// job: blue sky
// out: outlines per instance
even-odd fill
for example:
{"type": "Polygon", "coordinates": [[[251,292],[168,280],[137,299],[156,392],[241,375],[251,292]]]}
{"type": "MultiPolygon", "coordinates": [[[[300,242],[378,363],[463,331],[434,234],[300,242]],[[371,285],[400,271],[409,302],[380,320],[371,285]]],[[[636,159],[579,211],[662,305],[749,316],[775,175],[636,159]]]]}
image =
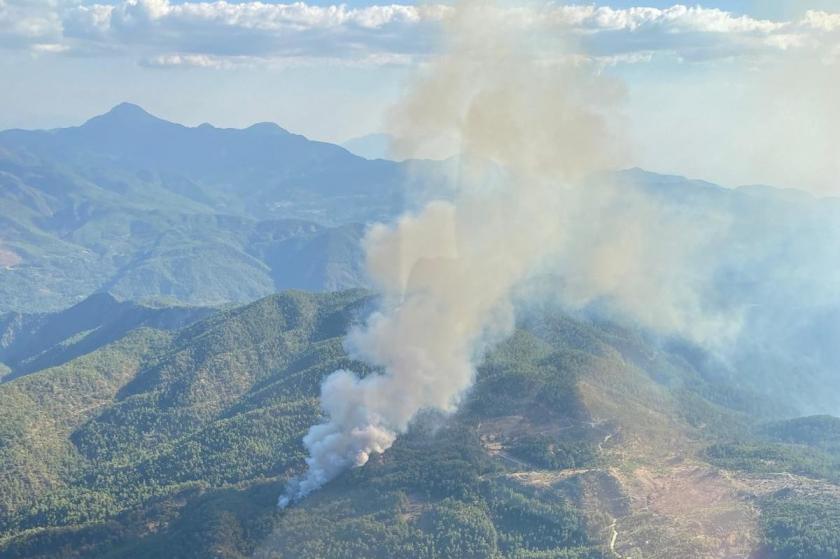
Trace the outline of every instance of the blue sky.
{"type": "MultiPolygon", "coordinates": [[[[0,0],[0,70],[5,80],[0,92],[0,128],[65,126],[79,123],[122,101],[132,101],[165,118],[192,125],[207,121],[221,126],[243,126],[266,119],[318,139],[338,141],[384,129],[388,107],[398,99],[417,70],[440,50],[441,26],[452,3],[392,4],[350,1],[339,6],[320,0],[293,5],[246,0],[208,3],[193,0],[0,0]]],[[[837,108],[840,47],[840,3],[836,0],[709,0],[684,6],[663,0],[614,0],[607,2],[571,4],[499,2],[500,9],[538,13],[550,31],[574,37],[575,52],[598,72],[610,74],[626,85],[625,115],[633,153],[631,163],[660,171],[680,173],[730,184],[766,182],[830,191],[840,171],[832,162],[840,124],[837,108]],[[795,137],[808,139],[789,146],[795,137]],[[784,163],[772,163],[784,154],[784,163]]]]}

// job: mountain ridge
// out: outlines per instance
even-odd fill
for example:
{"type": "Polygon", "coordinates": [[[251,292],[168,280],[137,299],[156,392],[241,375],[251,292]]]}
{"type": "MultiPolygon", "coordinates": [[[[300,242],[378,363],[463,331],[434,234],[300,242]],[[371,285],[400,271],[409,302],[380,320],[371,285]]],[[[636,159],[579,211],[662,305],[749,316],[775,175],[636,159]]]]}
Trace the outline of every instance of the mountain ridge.
{"type": "Polygon", "coordinates": [[[32,311],[61,309],[98,290],[109,290],[124,298],[173,297],[187,304],[210,305],[251,300],[283,288],[336,289],[364,285],[357,249],[363,222],[393,214],[403,203],[388,199],[376,185],[397,193],[401,172],[393,162],[367,162],[336,146],[308,140],[269,123],[259,123],[241,131],[204,126],[190,128],[156,118],[135,105],[123,104],[77,127],[43,131],[0,131],[0,281],[0,310],[32,311]],[[337,243],[318,245],[320,236],[346,239],[341,249],[337,243]]]}
{"type": "Polygon", "coordinates": [[[338,559],[357,557],[458,557],[602,559],[616,555],[660,558],[745,556],[765,546],[780,545],[758,510],[785,529],[803,530],[785,519],[790,509],[813,515],[807,525],[814,535],[811,551],[832,538],[823,519],[840,491],[829,479],[840,471],[839,448],[818,446],[804,455],[797,444],[819,444],[822,430],[837,431],[837,419],[816,418],[771,423],[730,407],[703,392],[703,374],[641,332],[571,316],[551,307],[523,317],[515,333],[487,355],[459,412],[450,416],[424,415],[388,450],[281,513],[274,504],[286,480],[304,468],[301,435],[318,420],[317,395],[320,381],[335,369],[374,372],[344,353],[342,334],[370,311],[371,294],[359,290],[326,294],[283,292],[241,307],[221,310],[173,333],[143,327],[66,363],[0,384],[0,462],[11,475],[0,479],[0,550],[4,557],[179,557],[338,559]],[[772,473],[787,470],[796,484],[772,473]]]}
{"type": "Polygon", "coordinates": [[[9,313],[0,315],[0,362],[10,370],[1,380],[8,381],[34,371],[56,366],[93,351],[126,335],[132,330],[142,327],[150,327],[162,330],[177,330],[216,311],[210,308],[165,306],[152,307],[118,300],[110,293],[100,292],[63,311],[52,314],[33,314],[9,313]]]}

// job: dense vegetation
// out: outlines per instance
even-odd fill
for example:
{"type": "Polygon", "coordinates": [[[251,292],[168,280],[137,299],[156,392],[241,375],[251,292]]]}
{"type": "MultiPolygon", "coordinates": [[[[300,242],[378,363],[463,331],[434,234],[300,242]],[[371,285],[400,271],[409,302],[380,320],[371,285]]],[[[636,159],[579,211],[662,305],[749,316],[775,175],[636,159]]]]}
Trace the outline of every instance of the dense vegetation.
{"type": "MultiPolygon", "coordinates": [[[[725,468],[755,474],[770,474],[776,476],[788,476],[792,474],[830,482],[840,486],[840,419],[828,416],[812,416],[768,423],[757,427],[752,439],[711,445],[705,453],[712,462],[725,468]]],[[[803,490],[795,485],[759,499],[761,530],[764,554],[769,559],[840,559],[840,489],[826,494],[803,490]]]]}
{"type": "MultiPolygon", "coordinates": [[[[155,558],[349,558],[362,557],[584,559],[608,558],[609,516],[621,514],[621,488],[604,472],[604,490],[618,510],[592,511],[586,480],[577,473],[611,466],[604,448],[623,438],[622,426],[631,428],[640,441],[660,440],[678,427],[709,438],[739,435],[735,442],[716,442],[705,451],[709,459],[726,468],[763,472],[783,471],[836,480],[836,421],[826,417],[747,427],[744,412],[706,394],[704,374],[686,365],[679,354],[652,351],[643,336],[611,325],[576,319],[554,312],[530,315],[513,336],[485,356],[476,384],[456,416],[423,415],[392,449],[282,512],[274,506],[286,480],[303,469],[302,435],[319,417],[317,397],[319,382],[336,368],[352,368],[366,375],[370,369],[349,359],[342,346],[342,334],[368,311],[372,299],[362,290],[326,294],[282,293],[239,308],[221,309],[177,331],[147,321],[85,354],[54,352],[55,366],[0,384],[0,554],[5,558],[155,558]],[[545,483],[524,483],[512,473],[522,471],[570,474],[545,483]]],[[[763,502],[762,528],[767,547],[780,559],[811,557],[833,546],[830,527],[834,512],[825,502],[794,495],[763,502]]]]}
{"type": "Polygon", "coordinates": [[[120,339],[132,331],[142,327],[160,330],[177,330],[213,312],[210,308],[171,306],[150,306],[124,301],[118,301],[109,293],[97,293],[68,309],[54,313],[40,313],[32,314],[8,313],[0,315],[0,360],[9,370],[0,379],[6,380],[65,362],[120,339]]]}
{"type": "Polygon", "coordinates": [[[775,473],[786,472],[840,483],[840,419],[828,416],[813,416],[773,422],[757,426],[755,435],[747,440],[714,444],[708,448],[707,455],[710,460],[723,467],[755,473],[775,473]]]}
{"type": "MultiPolygon", "coordinates": [[[[387,454],[348,474],[324,491],[281,514],[273,506],[282,486],[272,479],[287,477],[302,468],[301,436],[318,418],[315,396],[321,379],[336,368],[351,367],[364,373],[368,369],[347,359],[341,346],[342,334],[368,302],[363,292],[349,292],[317,296],[294,292],[268,298],[240,309],[221,311],[174,334],[142,328],[89,354],[0,386],[0,425],[5,431],[0,454],[7,476],[1,479],[4,556],[152,557],[162,549],[181,557],[236,557],[257,553],[267,557],[599,557],[583,517],[563,491],[537,492],[510,485],[501,466],[482,450],[477,429],[482,420],[499,414],[481,400],[495,401],[504,390],[518,403],[529,402],[540,418],[568,422],[585,414],[576,400],[572,364],[579,356],[522,331],[487,359],[475,397],[458,420],[427,416],[387,454]],[[37,414],[60,424],[46,432],[31,422],[37,414]]],[[[594,440],[581,439],[574,448],[575,460],[595,460],[594,440]]],[[[525,448],[534,437],[526,433],[512,435],[511,445],[525,448]]],[[[566,447],[562,440],[538,433],[534,435],[553,449],[566,447]]],[[[540,466],[560,469],[571,464],[560,461],[540,466]]]]}
{"type": "Polygon", "coordinates": [[[788,472],[804,476],[840,482],[840,456],[830,454],[807,446],[755,441],[747,442],[721,443],[710,446],[706,453],[710,461],[724,468],[755,473],[781,473],[788,472]]]}
{"type": "Polygon", "coordinates": [[[761,529],[769,559],[840,559],[840,497],[802,497],[783,492],[766,498],[762,503],[761,529]]]}
{"type": "Polygon", "coordinates": [[[301,460],[299,439],[306,427],[318,416],[313,398],[321,375],[346,362],[338,338],[319,339],[314,335],[335,332],[335,320],[345,325],[348,302],[359,301],[360,295],[350,293],[317,300],[295,294],[269,299],[242,310],[224,311],[173,336],[158,330],[140,329],[111,345],[62,365],[0,386],[2,442],[0,457],[4,465],[2,530],[7,533],[44,525],[61,526],[101,520],[155,496],[167,494],[194,483],[220,485],[277,473],[301,460]]]}
{"type": "Polygon", "coordinates": [[[798,418],[790,420],[774,422],[765,425],[760,428],[759,433],[769,439],[780,442],[806,445],[824,450],[828,452],[840,455],[840,418],[824,415],[798,418]]]}

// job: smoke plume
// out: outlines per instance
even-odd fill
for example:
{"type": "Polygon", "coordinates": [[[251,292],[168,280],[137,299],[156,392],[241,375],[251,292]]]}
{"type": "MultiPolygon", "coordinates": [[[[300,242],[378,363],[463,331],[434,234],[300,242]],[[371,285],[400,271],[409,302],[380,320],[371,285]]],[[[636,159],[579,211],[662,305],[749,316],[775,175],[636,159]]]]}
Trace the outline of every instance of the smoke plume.
{"type": "Polygon", "coordinates": [[[587,174],[610,167],[620,153],[608,115],[623,92],[617,84],[598,76],[566,57],[556,39],[540,33],[537,13],[525,32],[515,33],[502,10],[485,4],[460,5],[447,23],[445,52],[424,69],[401,104],[393,110],[392,122],[401,155],[410,155],[435,142],[457,140],[460,154],[458,179],[451,199],[430,201],[420,212],[399,218],[395,224],[372,226],[364,241],[368,271],[381,296],[381,307],[360,327],[348,333],[347,346],[354,356],[384,371],[361,378],[352,371],[340,370],[330,375],[321,386],[321,405],[327,421],[311,428],[303,441],[309,453],[307,474],[291,483],[278,504],[283,507],[313,491],[349,467],[364,465],[372,454],[385,452],[421,409],[451,412],[474,380],[476,363],[487,348],[510,333],[514,325],[510,291],[541,267],[542,263],[562,245],[570,209],[565,204],[569,193],[587,174]]]}
{"type": "Polygon", "coordinates": [[[441,151],[459,152],[453,190],[391,224],[372,226],[364,242],[368,272],[380,295],[380,308],[346,338],[349,353],[383,372],[361,377],[351,371],[335,371],[322,384],[321,402],[326,422],[312,427],[303,441],[309,453],[306,475],[290,483],[280,507],[308,494],[350,467],[363,465],[372,454],[385,452],[422,409],[452,412],[474,380],[476,365],[487,350],[510,333],[514,325],[513,303],[537,296],[554,298],[565,308],[592,310],[667,339],[675,337],[695,343],[720,357],[710,379],[729,376],[758,393],[792,401],[790,371],[798,371],[799,407],[811,413],[838,410],[837,374],[840,306],[838,201],[760,187],[729,189],[636,171],[608,173],[631,155],[618,131],[628,128],[621,115],[622,85],[603,76],[558,34],[556,24],[533,8],[505,8],[466,2],[449,12],[442,54],[423,67],[391,117],[395,153],[401,157],[441,151]]]}

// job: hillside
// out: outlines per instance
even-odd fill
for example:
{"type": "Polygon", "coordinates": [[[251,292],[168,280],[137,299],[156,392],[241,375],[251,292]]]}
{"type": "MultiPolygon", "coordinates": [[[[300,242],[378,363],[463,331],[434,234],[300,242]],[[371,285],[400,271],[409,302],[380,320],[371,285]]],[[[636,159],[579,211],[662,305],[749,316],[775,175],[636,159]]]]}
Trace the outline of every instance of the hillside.
{"type": "MultiPolygon", "coordinates": [[[[108,292],[122,300],[200,306],[245,303],[284,289],[327,291],[368,286],[360,241],[371,221],[388,220],[430,195],[445,195],[458,162],[365,160],[335,145],[308,140],[267,122],[241,130],[202,126],[188,127],[162,120],[133,105],[123,104],[77,127],[45,131],[0,131],[0,312],[35,313],[66,309],[94,293],[108,292]]],[[[634,232],[652,245],[636,257],[654,259],[640,266],[665,268],[667,286],[683,296],[677,310],[695,313],[688,325],[724,309],[727,324],[714,324],[712,337],[724,326],[743,326],[715,370],[724,382],[743,386],[809,414],[840,413],[840,391],[823,388],[837,385],[835,364],[840,357],[840,297],[836,263],[840,257],[840,200],[760,186],[729,189],[705,182],[634,169],[598,177],[585,187],[598,205],[601,194],[613,201],[572,232],[584,241],[561,275],[600,258],[598,249],[605,237],[622,239],[634,223],[649,222],[650,228],[634,232]],[[789,370],[801,370],[796,391],[790,392],[789,370]],[[612,207],[640,210],[643,216],[617,213],[612,207]],[[643,219],[652,210],[668,219],[643,219]]]]}
{"type": "Polygon", "coordinates": [[[523,317],[515,335],[487,356],[462,410],[450,418],[426,414],[389,450],[282,513],[274,505],[286,479],[303,468],[302,434],[318,418],[317,393],[321,378],[340,367],[368,370],[349,360],[342,348],[342,334],[365,314],[371,299],[362,291],[317,295],[289,291],[243,307],[221,311],[174,332],[145,327],[68,362],[0,385],[1,553],[4,557],[431,557],[740,557],[764,548],[767,557],[796,557],[784,546],[799,545],[806,551],[837,544],[829,520],[840,489],[836,484],[840,454],[822,438],[837,436],[834,419],[811,419],[779,424],[773,405],[755,407],[752,394],[712,383],[680,354],[642,333],[549,309],[523,317]],[[814,538],[777,540],[782,529],[814,538]],[[771,451],[798,462],[761,458],[771,451]],[[810,461],[800,450],[814,448],[810,461]]]}
{"type": "Polygon", "coordinates": [[[122,338],[131,331],[142,327],[160,330],[177,330],[210,314],[214,310],[208,308],[169,306],[151,306],[118,300],[108,293],[97,293],[68,309],[59,312],[34,314],[8,313],[0,315],[0,363],[9,370],[2,380],[8,380],[35,371],[64,363],[122,338]]]}
{"type": "Polygon", "coordinates": [[[358,244],[365,222],[390,216],[404,207],[405,165],[384,161],[368,161],[331,144],[310,141],[267,122],[241,130],[216,128],[208,125],[191,128],[158,119],[134,105],[123,104],[77,127],[45,131],[8,130],[0,133],[0,311],[35,312],[62,309],[97,291],[107,290],[124,299],[163,298],[197,306],[248,301],[285,288],[331,290],[363,285],[358,244]]]}
{"type": "Polygon", "coordinates": [[[281,513],[274,505],[287,480],[304,469],[303,433],[319,420],[318,395],[321,379],[340,367],[371,372],[345,354],[343,335],[373,307],[369,292],[343,289],[367,284],[360,241],[371,221],[387,220],[446,183],[447,173],[459,163],[370,161],[264,123],[242,130],[183,126],[158,119],[135,106],[123,105],[78,127],[48,131],[0,131],[0,509],[0,554],[4,557],[313,557],[671,558],[838,559],[836,526],[840,457],[836,416],[840,411],[837,371],[840,313],[836,263],[840,257],[840,200],[762,186],[731,188],[634,169],[591,179],[577,215],[569,214],[570,258],[519,288],[547,289],[539,303],[524,296],[516,333],[486,356],[459,412],[449,417],[423,413],[395,446],[281,513]],[[581,268],[617,263],[613,285],[580,303],[563,291],[581,268]],[[656,323],[658,312],[674,311],[684,322],[656,323]],[[663,274],[648,285],[634,275],[663,274]],[[692,338],[699,323],[711,335],[692,338]]]}

